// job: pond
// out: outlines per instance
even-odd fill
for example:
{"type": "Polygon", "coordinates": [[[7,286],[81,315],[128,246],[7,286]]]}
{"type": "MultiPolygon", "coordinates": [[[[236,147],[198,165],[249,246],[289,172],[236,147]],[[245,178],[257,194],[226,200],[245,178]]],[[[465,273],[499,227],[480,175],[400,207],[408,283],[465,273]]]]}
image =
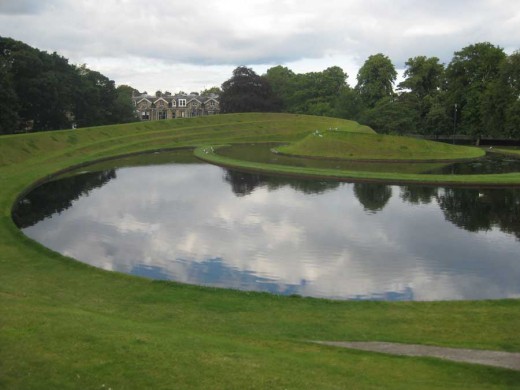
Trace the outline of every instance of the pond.
{"type": "Polygon", "coordinates": [[[284,294],[339,299],[405,300],[451,300],[520,297],[520,191],[516,189],[447,188],[416,186],[397,186],[294,179],[242,173],[199,162],[193,159],[189,151],[135,157],[89,167],[44,184],[21,199],[13,214],[14,220],[27,236],[58,252],[103,269],[158,279],[172,280],[184,283],[284,294]]]}
{"type": "Polygon", "coordinates": [[[313,159],[285,155],[273,153],[274,148],[282,144],[274,143],[255,144],[253,143],[228,146],[217,149],[217,154],[232,158],[246,161],[303,167],[360,171],[390,172],[424,174],[486,174],[497,173],[520,172],[520,158],[496,154],[489,154],[482,158],[459,162],[431,162],[415,163],[405,162],[371,162],[325,159],[313,159]]]}

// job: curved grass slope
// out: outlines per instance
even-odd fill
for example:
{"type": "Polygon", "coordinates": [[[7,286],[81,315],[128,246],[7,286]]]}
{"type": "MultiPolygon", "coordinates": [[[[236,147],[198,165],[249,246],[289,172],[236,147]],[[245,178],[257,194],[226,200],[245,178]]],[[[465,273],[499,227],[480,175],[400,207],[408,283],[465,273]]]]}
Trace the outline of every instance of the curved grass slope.
{"type": "Polygon", "coordinates": [[[277,150],[285,154],[301,156],[327,158],[361,160],[413,160],[417,161],[434,160],[447,160],[468,159],[482,157],[486,153],[481,149],[473,147],[459,146],[407,137],[375,134],[369,134],[341,131],[316,131],[301,140],[286,146],[281,147],[277,150]]]}
{"type": "Polygon", "coordinates": [[[340,126],[345,122],[332,119],[285,115],[246,114],[102,127],[89,129],[0,137],[0,389],[146,389],[169,389],[362,388],[511,388],[520,383],[520,372],[445,362],[424,358],[403,358],[345,350],[311,344],[305,340],[375,340],[516,351],[520,351],[517,329],[520,322],[520,300],[507,300],[472,302],[402,302],[340,302],[285,297],[182,285],[176,283],[152,281],[96,269],[57,254],[26,238],[14,225],[10,217],[11,206],[20,192],[35,181],[58,170],[94,159],[158,148],[265,140],[294,141],[313,130],[340,126]]]}

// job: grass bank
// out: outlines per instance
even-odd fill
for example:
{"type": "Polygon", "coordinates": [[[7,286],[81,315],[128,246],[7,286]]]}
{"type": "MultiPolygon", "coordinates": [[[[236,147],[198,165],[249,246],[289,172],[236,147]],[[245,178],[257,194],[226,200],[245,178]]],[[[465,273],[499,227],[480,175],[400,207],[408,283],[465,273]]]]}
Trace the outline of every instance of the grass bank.
{"type": "Polygon", "coordinates": [[[453,175],[431,174],[372,171],[355,171],[286,165],[241,160],[219,154],[219,146],[205,146],[195,149],[195,155],[202,160],[225,167],[246,170],[251,172],[268,173],[316,178],[327,178],[348,181],[367,181],[406,184],[419,184],[465,186],[487,186],[491,187],[510,186],[520,186],[520,173],[492,174],[466,175],[453,175]]]}
{"type": "Polygon", "coordinates": [[[411,161],[428,161],[470,159],[481,157],[486,154],[483,150],[475,147],[459,146],[407,137],[334,130],[315,131],[301,140],[288,145],[277,148],[279,152],[291,155],[324,158],[355,160],[374,160],[379,161],[383,160],[400,161],[404,160],[411,161]]]}
{"type": "Polygon", "coordinates": [[[242,142],[295,141],[314,130],[342,126],[346,122],[335,119],[275,114],[244,114],[135,124],[1,137],[0,146],[0,389],[132,389],[210,388],[214,389],[317,388],[513,388],[520,383],[520,372],[421,358],[394,357],[309,344],[306,340],[379,340],[459,347],[520,351],[517,329],[520,322],[520,300],[461,302],[340,302],[214,289],[148,280],[99,270],[57,254],[26,238],[14,225],[10,217],[11,206],[20,192],[36,181],[61,169],[96,159],[154,149],[242,142]]]}

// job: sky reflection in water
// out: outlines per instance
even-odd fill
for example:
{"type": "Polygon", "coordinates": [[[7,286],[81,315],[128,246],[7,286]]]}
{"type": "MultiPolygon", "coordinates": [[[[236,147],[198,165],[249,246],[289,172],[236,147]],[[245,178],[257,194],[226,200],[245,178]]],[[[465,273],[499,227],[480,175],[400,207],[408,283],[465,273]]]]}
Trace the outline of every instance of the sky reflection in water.
{"type": "Polygon", "coordinates": [[[518,190],[447,189],[428,187],[411,187],[308,181],[243,174],[204,164],[172,164],[93,172],[47,184],[47,195],[35,192],[22,202],[15,218],[26,234],[56,251],[101,268],[159,279],[239,289],[340,299],[426,300],[520,297],[519,214],[520,195],[518,190]]]}

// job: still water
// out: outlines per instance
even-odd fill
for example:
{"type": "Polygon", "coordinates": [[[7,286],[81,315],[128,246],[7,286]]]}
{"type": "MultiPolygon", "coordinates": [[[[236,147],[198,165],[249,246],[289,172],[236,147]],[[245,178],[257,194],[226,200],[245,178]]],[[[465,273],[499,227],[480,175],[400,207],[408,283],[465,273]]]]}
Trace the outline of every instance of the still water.
{"type": "Polygon", "coordinates": [[[44,184],[21,200],[12,217],[26,235],[63,254],[100,268],[158,279],[166,279],[193,284],[337,299],[430,300],[520,297],[520,191],[516,189],[465,189],[315,181],[247,174],[195,162],[182,153],[177,157],[161,158],[160,165],[133,166],[131,161],[108,167],[97,167],[44,184]]]}

